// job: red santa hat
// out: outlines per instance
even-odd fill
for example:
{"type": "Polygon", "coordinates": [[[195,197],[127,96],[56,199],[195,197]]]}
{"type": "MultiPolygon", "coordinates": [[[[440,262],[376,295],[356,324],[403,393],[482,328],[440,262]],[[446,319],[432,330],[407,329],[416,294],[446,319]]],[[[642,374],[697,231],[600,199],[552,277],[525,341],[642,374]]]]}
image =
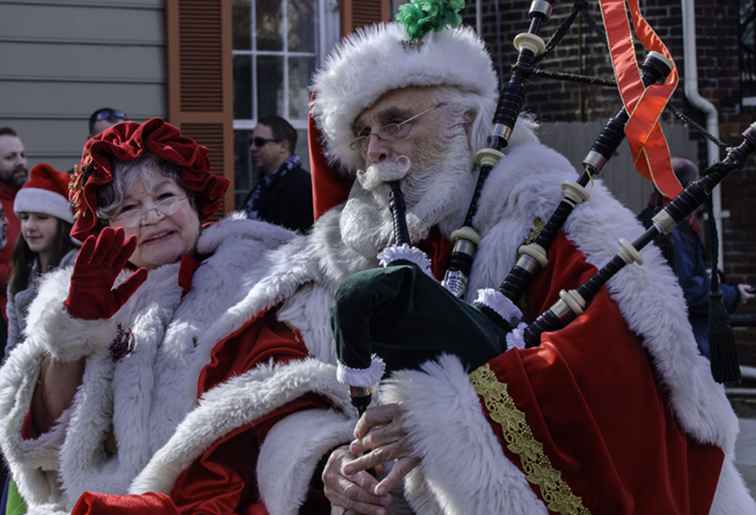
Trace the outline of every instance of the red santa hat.
{"type": "Polygon", "coordinates": [[[68,199],[69,174],[59,171],[47,164],[41,164],[36,166],[31,170],[29,178],[18,192],[14,201],[13,209],[16,214],[23,212],[41,213],[53,216],[72,224],[74,220],[71,205],[68,199]]]}
{"type": "Polygon", "coordinates": [[[364,165],[359,153],[350,147],[353,121],[389,91],[410,87],[425,86],[454,87],[466,93],[480,97],[480,105],[487,112],[483,115],[492,119],[498,97],[498,82],[491,58],[481,40],[472,29],[465,27],[449,27],[429,33],[419,40],[411,42],[405,26],[398,22],[371,26],[357,31],[345,39],[332,53],[314,79],[310,116],[314,123],[310,123],[308,132],[315,213],[316,217],[346,198],[353,174],[339,173],[339,167],[352,171],[364,165]]]}

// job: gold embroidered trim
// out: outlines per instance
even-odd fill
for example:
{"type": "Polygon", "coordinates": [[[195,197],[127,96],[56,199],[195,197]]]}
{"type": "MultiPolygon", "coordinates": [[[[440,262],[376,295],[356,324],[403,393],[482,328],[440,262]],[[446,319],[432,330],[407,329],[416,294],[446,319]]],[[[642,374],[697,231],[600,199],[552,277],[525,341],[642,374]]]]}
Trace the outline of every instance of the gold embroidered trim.
{"type": "Polygon", "coordinates": [[[470,380],[478,395],[482,398],[492,420],[500,424],[507,448],[520,458],[522,469],[528,481],[538,486],[544,501],[550,511],[567,515],[590,515],[590,511],[583,505],[581,498],[575,495],[545,454],[541,443],[536,440],[528,424],[524,413],[517,408],[507,390],[507,385],[499,381],[487,363],[470,373],[470,380]]]}

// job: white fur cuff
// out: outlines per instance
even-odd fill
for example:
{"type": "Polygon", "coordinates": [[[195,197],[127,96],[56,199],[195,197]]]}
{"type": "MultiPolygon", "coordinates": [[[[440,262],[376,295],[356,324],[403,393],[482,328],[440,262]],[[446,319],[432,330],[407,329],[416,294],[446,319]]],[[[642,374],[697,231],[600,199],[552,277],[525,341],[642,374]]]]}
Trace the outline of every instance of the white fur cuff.
{"type": "Polygon", "coordinates": [[[71,272],[70,268],[53,271],[44,276],[37,296],[29,307],[26,330],[27,339],[33,341],[57,360],[70,362],[103,350],[107,351],[117,332],[118,320],[124,309],[109,320],[82,320],[73,318],[65,308],[63,301],[67,298],[71,272]]]}
{"type": "Polygon", "coordinates": [[[426,275],[432,277],[431,266],[431,261],[427,255],[421,250],[413,246],[404,244],[389,246],[379,253],[377,257],[381,266],[386,267],[390,265],[395,261],[402,260],[416,264],[426,275]]]}
{"type": "Polygon", "coordinates": [[[527,324],[520,322],[515,328],[506,335],[506,341],[508,349],[514,348],[523,349],[526,345],[524,339],[524,331],[527,327],[527,324]]]}
{"type": "Polygon", "coordinates": [[[115,339],[118,332],[118,324],[115,319],[85,320],[73,318],[62,304],[57,310],[50,310],[47,317],[42,318],[42,324],[29,334],[41,343],[47,352],[57,360],[69,362],[107,350],[111,342],[115,339]]]}
{"type": "Polygon", "coordinates": [[[381,379],[385,372],[385,362],[378,356],[374,354],[371,357],[371,363],[368,369],[359,369],[348,367],[338,360],[337,367],[337,380],[341,383],[357,387],[370,387],[376,385],[381,379]]]}
{"type": "Polygon", "coordinates": [[[478,289],[478,296],[474,303],[484,305],[493,310],[513,327],[517,326],[523,317],[521,310],[509,299],[499,291],[492,288],[478,289]]]}
{"type": "Polygon", "coordinates": [[[349,442],[353,439],[353,432],[356,421],[332,410],[313,409],[295,413],[276,423],[268,433],[261,448],[257,464],[257,474],[260,494],[269,513],[283,515],[297,515],[300,511],[300,507],[306,500],[311,479],[317,468],[318,463],[333,449],[349,442]]]}

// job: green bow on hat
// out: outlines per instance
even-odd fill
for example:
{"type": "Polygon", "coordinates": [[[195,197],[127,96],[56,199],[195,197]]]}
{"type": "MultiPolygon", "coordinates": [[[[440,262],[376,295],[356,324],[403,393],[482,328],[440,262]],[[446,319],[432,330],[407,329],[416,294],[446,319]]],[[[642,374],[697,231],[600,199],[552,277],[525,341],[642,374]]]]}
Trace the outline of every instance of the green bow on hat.
{"type": "Polygon", "coordinates": [[[429,32],[442,30],[448,26],[457,27],[462,24],[462,18],[459,13],[463,9],[465,4],[464,0],[414,0],[401,6],[395,20],[404,25],[407,33],[413,42],[423,38],[429,32]]]}

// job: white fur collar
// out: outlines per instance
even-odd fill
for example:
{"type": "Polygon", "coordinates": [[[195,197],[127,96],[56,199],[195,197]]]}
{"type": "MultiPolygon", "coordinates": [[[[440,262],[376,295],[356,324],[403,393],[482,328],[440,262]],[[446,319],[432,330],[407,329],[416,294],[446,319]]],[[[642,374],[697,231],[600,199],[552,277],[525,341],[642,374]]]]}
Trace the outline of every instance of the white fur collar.
{"type": "MultiPolygon", "coordinates": [[[[675,414],[685,430],[702,443],[713,443],[732,453],[737,429],[737,420],[725,396],[723,387],[713,381],[707,360],[699,354],[687,316],[685,300],[676,278],[656,247],[650,246],[643,250],[644,266],[627,266],[608,283],[609,292],[631,329],[640,336],[651,357],[675,414]]],[[[559,154],[537,142],[514,147],[492,172],[481,199],[480,208],[475,223],[483,237],[475,263],[468,295],[473,296],[478,288],[499,285],[514,264],[517,249],[526,237],[535,217],[547,220],[561,198],[560,182],[576,180],[575,169],[559,154]]],[[[574,210],[564,227],[565,234],[595,267],[600,267],[611,259],[618,249],[617,241],[620,237],[632,241],[644,230],[633,214],[613,198],[600,180],[595,180],[589,188],[591,199],[574,210]]]]}

